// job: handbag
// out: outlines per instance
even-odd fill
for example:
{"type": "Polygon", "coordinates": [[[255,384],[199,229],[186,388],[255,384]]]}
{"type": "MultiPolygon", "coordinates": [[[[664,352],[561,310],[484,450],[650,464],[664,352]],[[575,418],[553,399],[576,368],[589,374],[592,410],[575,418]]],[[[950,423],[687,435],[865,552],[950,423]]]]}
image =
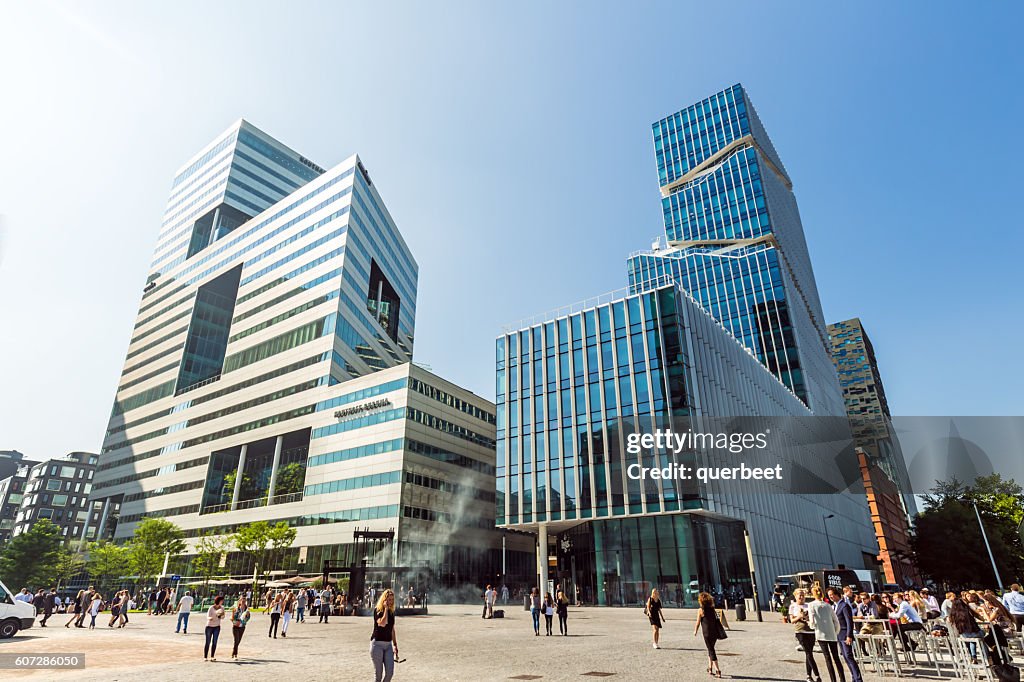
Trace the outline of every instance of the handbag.
{"type": "Polygon", "coordinates": [[[728,638],[728,636],[723,625],[721,621],[716,618],[716,638],[719,640],[724,640],[728,638]]]}
{"type": "Polygon", "coordinates": [[[1001,682],[1020,682],[1021,678],[1019,669],[1012,665],[1004,663],[1000,663],[992,666],[991,669],[997,679],[1001,682]]]}

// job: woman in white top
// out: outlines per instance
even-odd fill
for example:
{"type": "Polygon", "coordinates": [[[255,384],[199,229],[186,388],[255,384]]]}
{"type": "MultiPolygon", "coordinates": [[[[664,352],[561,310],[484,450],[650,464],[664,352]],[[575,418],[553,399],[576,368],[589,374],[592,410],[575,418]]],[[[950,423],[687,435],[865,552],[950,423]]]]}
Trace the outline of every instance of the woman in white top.
{"type": "Polygon", "coordinates": [[[95,629],[95,620],[101,609],[103,601],[100,593],[96,592],[91,602],[89,611],[91,618],[89,629],[95,629]]]}
{"type": "Polygon", "coordinates": [[[794,591],[794,599],[789,608],[789,621],[794,627],[796,638],[800,648],[805,653],[805,668],[808,682],[821,682],[820,675],[813,655],[815,639],[815,633],[809,623],[809,606],[806,602],[806,590],[801,588],[794,591]]]}
{"type": "Polygon", "coordinates": [[[828,674],[831,682],[836,682],[837,669],[839,682],[845,682],[845,674],[843,664],[839,657],[837,638],[840,625],[832,605],[827,601],[819,583],[815,583],[811,590],[814,601],[808,605],[809,625],[814,629],[815,637],[819,643],[824,654],[828,674]]]}
{"type": "Polygon", "coordinates": [[[204,660],[216,661],[215,654],[221,628],[221,623],[224,617],[225,613],[223,606],[223,596],[217,596],[213,604],[208,611],[205,632],[204,660]]]}
{"type": "Polygon", "coordinates": [[[291,620],[294,609],[295,600],[295,596],[293,592],[289,590],[285,592],[282,607],[282,615],[281,636],[286,638],[289,624],[291,620]]]}
{"type": "Polygon", "coordinates": [[[283,605],[283,599],[281,594],[277,594],[269,603],[268,610],[270,617],[270,624],[268,632],[268,637],[277,638],[277,633],[279,626],[283,605]]]}

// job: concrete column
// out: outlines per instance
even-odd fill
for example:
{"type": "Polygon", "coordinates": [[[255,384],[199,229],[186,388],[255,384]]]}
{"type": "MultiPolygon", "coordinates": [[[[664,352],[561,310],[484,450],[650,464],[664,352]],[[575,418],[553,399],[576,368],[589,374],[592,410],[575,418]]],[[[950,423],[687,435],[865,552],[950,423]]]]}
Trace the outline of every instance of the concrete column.
{"type": "Polygon", "coordinates": [[[548,536],[546,523],[541,523],[538,527],[538,549],[537,553],[538,559],[539,577],[539,588],[541,599],[546,595],[548,578],[548,536]]]}
{"type": "Polygon", "coordinates": [[[283,436],[278,436],[276,440],[268,492],[268,500],[267,505],[271,504],[271,501],[275,494],[276,485],[281,453],[283,445],[283,436]]]}
{"type": "Polygon", "coordinates": [[[247,444],[243,444],[241,448],[236,475],[230,510],[233,511],[237,509],[244,470],[247,448],[247,444]]]}

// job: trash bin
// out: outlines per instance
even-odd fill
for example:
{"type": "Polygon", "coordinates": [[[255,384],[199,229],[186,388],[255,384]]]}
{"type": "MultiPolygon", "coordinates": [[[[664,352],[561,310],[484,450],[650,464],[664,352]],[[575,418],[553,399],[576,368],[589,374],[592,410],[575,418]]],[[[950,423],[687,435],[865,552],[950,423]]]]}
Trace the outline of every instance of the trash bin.
{"type": "Polygon", "coordinates": [[[742,599],[736,602],[735,607],[736,617],[735,615],[737,621],[745,621],[746,617],[746,605],[742,599]]]}

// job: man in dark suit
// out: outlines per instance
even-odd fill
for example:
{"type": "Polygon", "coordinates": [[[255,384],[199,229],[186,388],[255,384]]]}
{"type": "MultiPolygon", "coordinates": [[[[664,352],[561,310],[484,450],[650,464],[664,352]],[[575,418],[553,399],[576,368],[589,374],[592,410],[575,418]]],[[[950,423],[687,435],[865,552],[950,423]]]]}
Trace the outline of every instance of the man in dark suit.
{"type": "Polygon", "coordinates": [[[853,600],[853,590],[849,587],[844,587],[841,594],[837,588],[829,588],[828,593],[840,625],[838,633],[838,642],[841,656],[849,669],[852,677],[852,682],[863,682],[862,675],[853,653],[853,648],[855,628],[853,617],[854,611],[853,600]]]}

